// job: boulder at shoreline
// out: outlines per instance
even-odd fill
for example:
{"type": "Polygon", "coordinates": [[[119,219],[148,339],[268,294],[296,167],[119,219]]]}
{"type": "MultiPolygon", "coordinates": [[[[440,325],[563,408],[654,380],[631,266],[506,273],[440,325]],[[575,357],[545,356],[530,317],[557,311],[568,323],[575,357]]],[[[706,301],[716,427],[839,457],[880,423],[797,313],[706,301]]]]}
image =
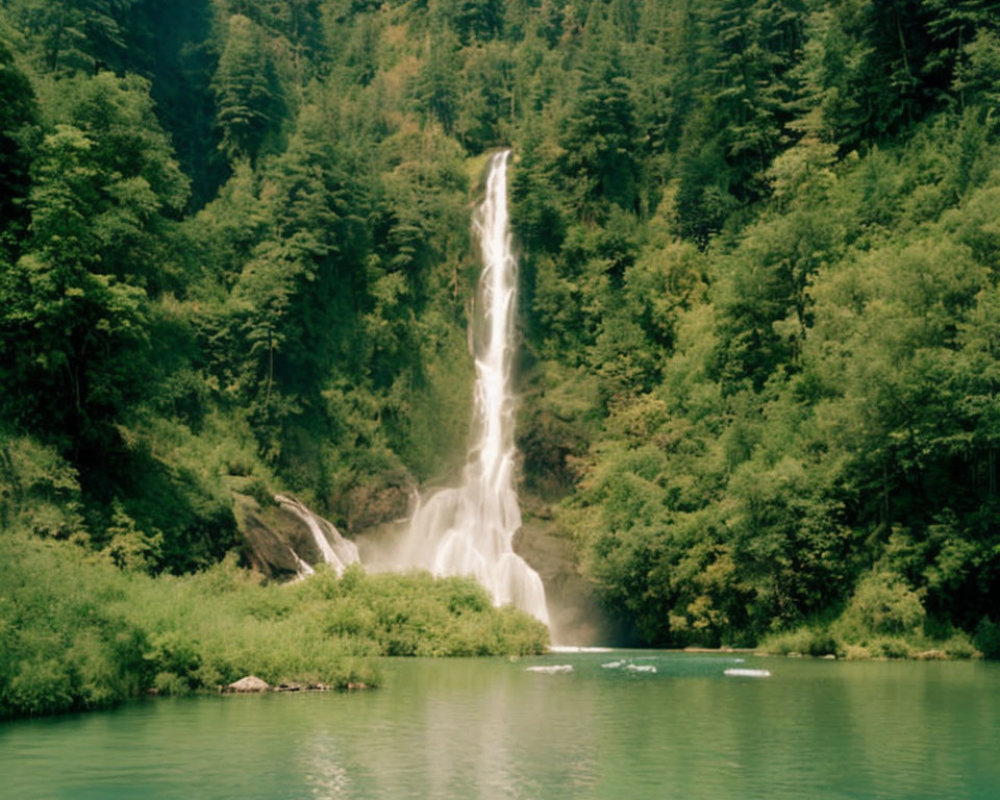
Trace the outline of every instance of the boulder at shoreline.
{"type": "Polygon", "coordinates": [[[260,693],[269,691],[271,689],[270,685],[258,677],[254,676],[246,676],[233,683],[230,684],[224,688],[224,692],[229,693],[260,693]]]}

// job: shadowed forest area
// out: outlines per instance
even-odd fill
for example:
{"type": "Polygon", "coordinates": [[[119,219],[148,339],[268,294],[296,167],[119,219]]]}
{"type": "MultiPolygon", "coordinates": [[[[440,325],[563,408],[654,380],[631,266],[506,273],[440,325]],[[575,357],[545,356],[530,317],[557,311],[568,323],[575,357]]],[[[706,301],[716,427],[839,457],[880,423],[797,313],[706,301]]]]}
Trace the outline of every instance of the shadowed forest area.
{"type": "MultiPolygon", "coordinates": [[[[463,462],[473,374],[465,333],[478,272],[468,222],[487,153],[511,146],[511,216],[521,256],[518,438],[522,495],[543,506],[629,642],[654,646],[733,645],[855,656],[1000,655],[1000,537],[997,465],[1000,436],[1000,12],[988,0],[579,0],[1,0],[0,22],[0,712],[28,713],[104,704],[158,682],[176,689],[211,658],[173,659],[163,620],[122,609],[216,576],[243,582],[230,554],[242,548],[232,492],[270,504],[275,491],[293,491],[351,535],[388,518],[391,495],[453,475],[463,462]],[[116,670],[146,678],[85,692],[116,670]],[[39,614],[38,587],[69,613],[39,614]]],[[[495,614],[460,580],[448,590],[388,579],[380,591],[438,597],[451,613],[495,614]]],[[[538,632],[509,616],[482,623],[492,644],[479,650],[470,633],[456,652],[504,652],[503,627],[515,652],[542,646],[538,632]]],[[[405,612],[397,610],[316,629],[361,640],[405,612]]],[[[258,618],[291,613],[273,587],[241,587],[258,618]]],[[[388,651],[388,646],[345,649],[345,658],[388,651]]],[[[447,624],[431,610],[415,630],[447,624]]]]}

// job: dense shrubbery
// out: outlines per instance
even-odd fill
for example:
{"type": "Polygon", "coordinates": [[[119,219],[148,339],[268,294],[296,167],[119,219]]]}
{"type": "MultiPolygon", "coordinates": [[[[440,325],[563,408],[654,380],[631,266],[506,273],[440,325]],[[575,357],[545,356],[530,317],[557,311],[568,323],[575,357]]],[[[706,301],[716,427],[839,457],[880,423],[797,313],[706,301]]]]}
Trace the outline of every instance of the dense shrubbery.
{"type": "Polygon", "coordinates": [[[795,630],[766,636],[759,646],[763,651],[781,654],[795,653],[817,656],[833,654],[853,659],[874,658],[969,658],[983,655],[966,633],[953,630],[934,630],[919,594],[908,587],[902,576],[884,572],[872,572],[862,577],[843,612],[830,623],[806,625],[795,630]]]}
{"type": "Polygon", "coordinates": [[[76,546],[51,541],[41,542],[6,533],[0,540],[4,568],[0,576],[0,711],[1,715],[47,713],[106,705],[136,694],[150,684],[150,666],[144,658],[145,636],[117,607],[125,594],[126,577],[108,563],[102,563],[96,557],[82,558],[76,546]]]}
{"type": "Polygon", "coordinates": [[[324,570],[307,580],[289,585],[261,585],[258,578],[227,561],[195,575],[150,577],[121,571],[104,557],[85,554],[78,545],[5,533],[0,542],[0,716],[41,714],[107,706],[151,689],[167,695],[214,689],[252,673],[273,684],[290,681],[319,682],[340,688],[352,683],[378,684],[378,669],[372,657],[384,655],[477,655],[538,653],[547,646],[547,633],[541,624],[512,609],[495,609],[482,589],[468,579],[434,580],[428,575],[368,575],[353,567],[341,579],[324,570]]]}

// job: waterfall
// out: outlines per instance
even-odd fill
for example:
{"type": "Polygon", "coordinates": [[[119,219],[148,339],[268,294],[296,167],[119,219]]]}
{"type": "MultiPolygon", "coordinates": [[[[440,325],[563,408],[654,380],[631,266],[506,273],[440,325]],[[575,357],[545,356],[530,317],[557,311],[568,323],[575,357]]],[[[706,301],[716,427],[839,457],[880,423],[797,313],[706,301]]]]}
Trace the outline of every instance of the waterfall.
{"type": "Polygon", "coordinates": [[[296,565],[296,576],[292,582],[297,582],[303,580],[311,575],[316,574],[311,565],[300,557],[292,547],[287,547],[296,565]]]}
{"type": "MultiPolygon", "coordinates": [[[[274,498],[282,508],[295,515],[306,524],[325,563],[330,564],[338,576],[342,574],[347,565],[359,562],[358,549],[354,543],[342,537],[335,527],[328,521],[314,513],[297,499],[277,494],[274,498]]],[[[292,549],[292,554],[295,559],[300,577],[305,575],[312,574],[313,570],[292,549]]]]}
{"type": "Polygon", "coordinates": [[[512,251],[507,208],[507,169],[509,150],[494,154],[489,165],[485,198],[472,220],[480,243],[482,266],[474,331],[475,371],[473,443],[460,487],[439,490],[425,498],[421,496],[403,540],[398,565],[425,568],[438,576],[473,575],[489,592],[497,605],[512,603],[548,625],[548,615],[542,579],[513,551],[512,540],[522,522],[515,489],[514,400],[510,387],[517,277],[517,263],[512,251]]]}

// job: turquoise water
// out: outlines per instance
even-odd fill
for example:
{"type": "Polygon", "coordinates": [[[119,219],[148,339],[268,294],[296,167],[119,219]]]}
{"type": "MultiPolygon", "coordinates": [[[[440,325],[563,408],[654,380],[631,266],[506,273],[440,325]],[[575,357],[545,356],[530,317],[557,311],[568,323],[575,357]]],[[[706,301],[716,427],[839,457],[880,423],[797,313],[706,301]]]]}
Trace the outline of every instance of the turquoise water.
{"type": "Polygon", "coordinates": [[[282,694],[141,701],[113,711],[0,724],[0,798],[513,798],[1000,798],[1000,665],[981,663],[847,663],[823,661],[667,653],[555,654],[532,659],[395,660],[385,663],[385,685],[377,691],[346,694],[282,694]],[[769,670],[770,677],[725,676],[726,668],[769,670]],[[528,667],[572,665],[573,672],[538,673],[528,667]]]}

